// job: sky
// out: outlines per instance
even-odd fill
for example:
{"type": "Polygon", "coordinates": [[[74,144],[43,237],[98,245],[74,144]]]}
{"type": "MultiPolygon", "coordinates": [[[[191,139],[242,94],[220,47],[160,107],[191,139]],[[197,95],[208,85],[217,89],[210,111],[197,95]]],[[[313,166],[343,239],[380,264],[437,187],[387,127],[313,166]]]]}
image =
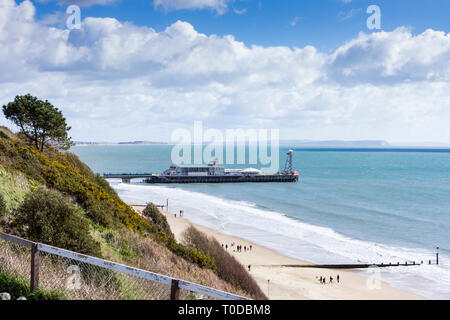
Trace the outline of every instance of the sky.
{"type": "MultiPolygon", "coordinates": [[[[281,139],[318,140],[384,140],[395,143],[450,143],[450,0],[397,0],[380,1],[350,0],[97,0],[44,0],[28,1],[0,0],[0,106],[12,101],[16,95],[29,93],[43,100],[47,99],[62,111],[72,129],[70,133],[75,141],[124,141],[137,140],[168,141],[176,129],[192,129],[195,121],[202,121],[204,127],[224,131],[228,129],[279,129],[281,139]],[[77,5],[80,13],[80,24],[76,26],[73,11],[65,11],[72,5],[77,5]],[[374,5],[379,9],[379,19],[367,8],[374,5]]],[[[12,126],[1,114],[0,125],[12,126]]]]}

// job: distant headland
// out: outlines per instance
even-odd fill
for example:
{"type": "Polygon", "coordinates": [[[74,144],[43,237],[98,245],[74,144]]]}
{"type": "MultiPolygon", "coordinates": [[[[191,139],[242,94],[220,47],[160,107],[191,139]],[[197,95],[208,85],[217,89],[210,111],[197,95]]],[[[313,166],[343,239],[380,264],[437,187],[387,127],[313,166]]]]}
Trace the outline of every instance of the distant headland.
{"type": "Polygon", "coordinates": [[[355,140],[351,141],[343,140],[325,140],[321,141],[311,140],[281,140],[279,145],[290,145],[300,147],[344,147],[342,148],[349,147],[388,147],[391,145],[387,141],[381,140],[355,140]]]}
{"type": "Polygon", "coordinates": [[[167,145],[167,143],[165,142],[143,141],[137,141],[117,142],[94,142],[88,141],[90,142],[82,141],[74,141],[75,145],[79,146],[88,145],[167,145]]]}

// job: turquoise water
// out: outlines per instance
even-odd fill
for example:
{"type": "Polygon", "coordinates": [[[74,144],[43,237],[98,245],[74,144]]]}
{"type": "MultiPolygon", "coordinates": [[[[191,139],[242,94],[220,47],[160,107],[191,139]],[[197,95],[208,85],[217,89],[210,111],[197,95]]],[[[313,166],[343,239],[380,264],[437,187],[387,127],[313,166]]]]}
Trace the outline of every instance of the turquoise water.
{"type": "MultiPolygon", "coordinates": [[[[295,149],[293,167],[301,173],[299,183],[263,184],[196,184],[163,186],[135,184],[127,185],[115,180],[109,181],[124,200],[139,203],[153,202],[164,203],[169,198],[169,207],[174,213],[183,208],[185,217],[193,222],[246,238],[290,256],[317,263],[342,263],[361,262],[370,263],[416,261],[434,259],[436,245],[440,247],[440,266],[425,265],[408,268],[390,268],[382,270],[382,278],[394,286],[424,295],[431,298],[450,298],[450,182],[450,151],[442,150],[398,150],[379,152],[379,150],[295,149]]],[[[161,172],[170,165],[171,146],[78,146],[71,149],[96,172],[161,172]]],[[[284,167],[286,148],[280,148],[280,166],[284,167]]]]}

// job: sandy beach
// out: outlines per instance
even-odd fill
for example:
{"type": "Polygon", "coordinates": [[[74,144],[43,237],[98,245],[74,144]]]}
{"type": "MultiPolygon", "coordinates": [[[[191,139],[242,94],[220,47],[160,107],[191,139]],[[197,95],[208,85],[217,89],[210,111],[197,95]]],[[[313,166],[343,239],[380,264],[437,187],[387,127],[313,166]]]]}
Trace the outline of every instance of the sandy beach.
{"type": "MultiPolygon", "coordinates": [[[[192,223],[185,217],[175,217],[173,213],[168,213],[163,211],[177,240],[181,241],[183,233],[191,224],[207,235],[217,239],[221,244],[228,246],[228,250],[244,267],[251,266],[250,273],[270,300],[306,300],[310,299],[323,300],[417,300],[426,298],[394,288],[385,282],[381,281],[371,273],[367,272],[367,276],[348,270],[341,270],[310,268],[284,267],[280,265],[307,265],[311,263],[284,256],[277,252],[255,244],[241,238],[222,234],[217,231],[192,223]],[[237,252],[236,248],[237,244],[248,248],[252,245],[252,250],[237,252]],[[326,284],[321,284],[318,279],[321,275],[326,278],[326,284]],[[340,282],[335,280],[339,274],[340,282]],[[334,278],[330,284],[330,276],[334,278]]],[[[139,212],[145,207],[131,204],[134,209],[139,212]]]]}

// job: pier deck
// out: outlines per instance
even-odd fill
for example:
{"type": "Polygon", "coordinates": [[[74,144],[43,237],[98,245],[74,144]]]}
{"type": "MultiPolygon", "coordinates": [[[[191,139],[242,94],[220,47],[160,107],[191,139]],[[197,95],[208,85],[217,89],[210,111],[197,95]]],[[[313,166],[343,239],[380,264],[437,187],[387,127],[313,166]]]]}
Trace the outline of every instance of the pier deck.
{"type": "Polygon", "coordinates": [[[194,176],[164,175],[145,173],[147,174],[118,174],[108,173],[101,176],[106,179],[111,178],[115,178],[122,179],[122,182],[126,183],[130,183],[132,179],[140,178],[145,180],[143,182],[152,184],[159,183],[163,184],[182,183],[227,183],[260,182],[258,183],[267,182],[297,182],[299,177],[298,174],[276,174],[270,175],[266,174],[254,175],[216,175],[194,176]]]}

